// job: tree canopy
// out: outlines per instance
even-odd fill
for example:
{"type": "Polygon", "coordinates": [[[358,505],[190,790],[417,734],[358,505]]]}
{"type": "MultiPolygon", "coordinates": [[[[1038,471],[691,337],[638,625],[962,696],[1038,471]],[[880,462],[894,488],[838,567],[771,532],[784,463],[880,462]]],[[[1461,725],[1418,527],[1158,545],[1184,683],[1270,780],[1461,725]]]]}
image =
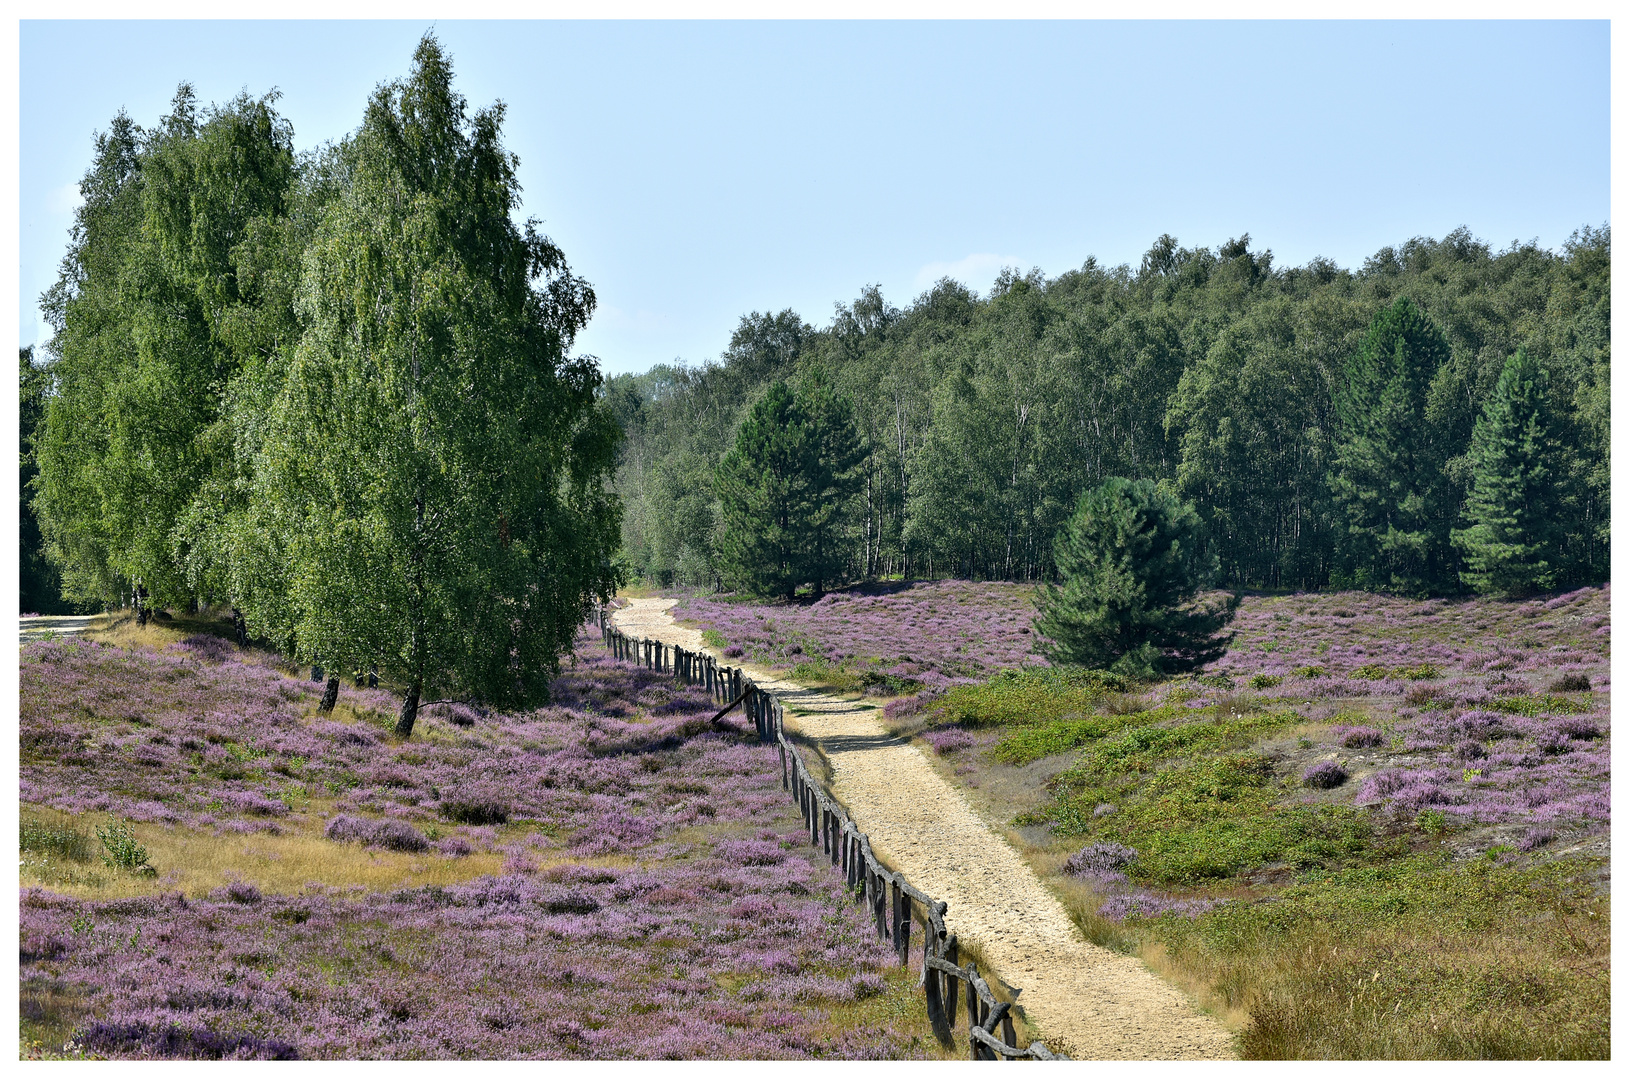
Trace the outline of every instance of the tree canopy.
{"type": "Polygon", "coordinates": [[[739,426],[734,447],[719,464],[715,482],[722,511],[723,535],[719,559],[724,578],[752,591],[793,596],[798,585],[810,582],[817,594],[842,571],[844,558],[844,510],[859,486],[854,469],[863,454],[847,400],[836,393],[820,369],[811,369],[794,388],[783,381],[773,381],[739,426]]]}
{"type": "Polygon", "coordinates": [[[1053,541],[1083,494],[1112,476],[1172,482],[1207,526],[1207,543],[1230,587],[1305,588],[1364,586],[1409,593],[1464,591],[1465,554],[1451,542],[1472,491],[1471,435],[1508,359],[1520,348],[1550,371],[1559,484],[1571,493],[1557,587],[1606,579],[1609,547],[1610,233],[1584,227],[1555,252],[1524,243],[1496,252],[1463,230],[1386,247],[1352,269],[1322,259],[1283,268],[1245,235],[1208,249],[1161,236],[1137,266],[1106,267],[1093,259],[1054,278],[1009,269],[983,296],[947,279],[900,308],[869,285],[818,328],[790,313],[746,315],[718,360],[611,379],[609,397],[628,438],[616,482],[629,508],[622,541],[630,569],[659,584],[711,582],[727,538],[712,480],[748,411],[770,383],[819,366],[851,404],[862,448],[858,490],[844,508],[843,578],[958,576],[1057,581],[1053,541]]]}
{"type": "Polygon", "coordinates": [[[1042,650],[1052,662],[1115,670],[1137,677],[1190,670],[1221,656],[1232,636],[1221,632],[1233,616],[1233,602],[1207,607],[1195,605],[1199,590],[1214,580],[1218,562],[1203,545],[1204,528],[1195,510],[1176,497],[1169,485],[1114,477],[1084,495],[1055,542],[1055,555],[1063,584],[1044,586],[1036,629],[1050,641],[1042,650]]]}
{"type": "Polygon", "coordinates": [[[51,553],[76,597],[111,601],[139,583],[159,602],[230,602],[252,632],[330,668],[372,666],[406,687],[398,731],[406,736],[428,692],[515,707],[542,702],[591,600],[615,590],[619,500],[607,489],[620,432],[603,399],[597,362],[568,352],[596,306],[593,292],[532,220],[518,226],[518,160],[502,146],[503,106],[469,112],[438,42],[426,35],[407,78],[378,88],[355,135],[296,161],[290,132],[267,99],[241,98],[198,121],[186,86],[158,131],[143,134],[123,116],[100,138],[63,277],[47,299],[57,323],[40,455],[39,510],[51,553]]]}

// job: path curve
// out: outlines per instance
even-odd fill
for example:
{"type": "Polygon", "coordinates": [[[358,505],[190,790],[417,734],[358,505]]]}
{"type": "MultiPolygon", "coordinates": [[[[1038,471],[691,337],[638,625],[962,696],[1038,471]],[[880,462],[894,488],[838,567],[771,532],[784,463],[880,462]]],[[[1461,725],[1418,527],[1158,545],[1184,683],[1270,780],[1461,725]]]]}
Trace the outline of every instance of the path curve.
{"type": "MultiPolygon", "coordinates": [[[[1234,1057],[1232,1038],[1217,1020],[1197,1011],[1183,994],[1151,973],[1141,962],[1084,941],[1059,902],[1018,854],[909,743],[894,736],[878,721],[875,709],[811,690],[750,666],[752,680],[784,700],[788,727],[818,742],[832,766],[834,791],[878,852],[920,889],[948,903],[947,926],[961,938],[979,942],[987,958],[1008,981],[1021,988],[1024,1013],[1045,1039],[1080,1059],[1213,1059],[1234,1057]]],[[[670,613],[675,599],[643,598],[614,613],[613,622],[626,633],[709,653],[699,631],[676,624],[670,613]]]]}
{"type": "Polygon", "coordinates": [[[25,644],[30,641],[43,639],[55,635],[76,635],[89,628],[92,621],[99,617],[94,615],[84,616],[24,616],[19,618],[19,630],[20,644],[25,644]]]}

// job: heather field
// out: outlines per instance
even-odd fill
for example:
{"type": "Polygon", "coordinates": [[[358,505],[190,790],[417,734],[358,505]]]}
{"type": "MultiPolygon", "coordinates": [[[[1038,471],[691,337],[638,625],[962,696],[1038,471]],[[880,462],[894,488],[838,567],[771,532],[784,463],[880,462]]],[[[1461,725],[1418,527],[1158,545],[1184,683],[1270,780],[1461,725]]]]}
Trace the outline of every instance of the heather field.
{"type": "Polygon", "coordinates": [[[713,704],[659,676],[611,660],[586,636],[550,707],[515,717],[439,705],[405,744],[388,733],[396,702],[381,692],[346,690],[331,718],[315,714],[319,686],[207,634],[162,646],[59,640],[21,648],[21,1024],[23,1055],[131,1058],[876,1058],[938,1056],[909,972],[896,967],[831,868],[811,851],[781,785],[777,757],[746,734],[709,725],[713,704]]]}
{"type": "Polygon", "coordinates": [[[728,597],[703,596],[684,599],[672,610],[675,618],[702,629],[709,642],[729,656],[776,668],[790,669],[796,678],[889,695],[918,691],[930,697],[951,686],[975,682],[998,672],[1047,663],[1032,651],[1032,586],[954,580],[866,586],[831,592],[813,603],[760,603],[728,597]]]}
{"type": "Polygon", "coordinates": [[[1027,653],[1032,591],[1015,587],[938,582],[896,589],[832,594],[807,607],[689,600],[679,613],[765,664],[824,663],[829,685],[873,668],[914,682],[853,678],[849,685],[888,697],[884,714],[997,818],[1095,942],[1138,954],[1232,1022],[1248,1057],[1605,1057],[1609,1052],[1607,907],[1610,800],[1610,590],[1604,586],[1530,600],[1410,600],[1355,592],[1245,597],[1228,654],[1201,672],[1142,686],[1106,674],[1051,668],[1027,653]]]}

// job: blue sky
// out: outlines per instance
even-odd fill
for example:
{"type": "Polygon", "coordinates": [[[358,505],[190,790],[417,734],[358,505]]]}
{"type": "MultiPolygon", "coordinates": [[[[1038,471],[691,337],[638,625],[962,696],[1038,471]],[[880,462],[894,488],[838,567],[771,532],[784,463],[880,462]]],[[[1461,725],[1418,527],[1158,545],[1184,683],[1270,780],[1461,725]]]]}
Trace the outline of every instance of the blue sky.
{"type": "MultiPolygon", "coordinates": [[[[1246,232],[1285,266],[1323,255],[1351,267],[1382,246],[1463,226],[1497,247],[1532,239],[1555,248],[1577,227],[1610,218],[1609,30],[1607,22],[973,22],[437,22],[434,30],[452,55],[459,87],[473,106],[505,101],[507,144],[520,158],[526,213],[537,216],[600,295],[600,312],[577,343],[613,373],[718,356],[742,313],[791,307],[818,326],[869,282],[902,307],[944,273],[985,291],[1003,264],[1057,274],[1086,260],[1134,264],[1162,231],[1210,247],[1246,232]]],[[[60,260],[93,136],[122,106],[143,126],[162,116],[179,80],[191,80],[204,103],[277,87],[302,149],[352,131],[375,84],[405,73],[425,22],[111,22],[22,22],[20,36],[20,340],[26,346],[49,334],[34,305],[60,260]]]]}

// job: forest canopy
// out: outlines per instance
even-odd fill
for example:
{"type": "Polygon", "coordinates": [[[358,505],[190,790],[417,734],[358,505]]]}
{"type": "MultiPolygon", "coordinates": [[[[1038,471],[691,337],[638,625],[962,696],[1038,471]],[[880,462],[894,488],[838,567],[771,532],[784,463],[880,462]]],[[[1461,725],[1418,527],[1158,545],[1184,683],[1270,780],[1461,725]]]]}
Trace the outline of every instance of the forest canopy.
{"type": "Polygon", "coordinates": [[[1112,477],[1167,482],[1198,510],[1226,586],[1272,588],[1364,587],[1411,594],[1558,587],[1607,577],[1609,545],[1610,231],[1581,227],[1557,252],[1518,242],[1497,252],[1464,229],[1383,248],[1352,270],[1323,259],[1281,269],[1245,235],[1212,249],[1158,237],[1137,268],[1086,263],[1054,278],[1007,269],[983,297],[947,278],[901,309],[869,286],[818,329],[792,311],[746,314],[718,360],[609,379],[606,395],[627,437],[616,483],[624,503],[623,549],[633,571],[660,585],[748,584],[734,566],[714,479],[744,419],[772,385],[820,369],[846,403],[862,443],[853,492],[841,506],[842,580],[935,576],[1022,580],[1055,579],[1054,540],[1082,495],[1112,477]],[[1498,510],[1491,501],[1519,481],[1490,476],[1493,433],[1510,427],[1511,403],[1497,393],[1508,364],[1519,352],[1546,387],[1542,461],[1510,466],[1545,474],[1558,528],[1544,534],[1538,575],[1486,570],[1498,510]]]}

